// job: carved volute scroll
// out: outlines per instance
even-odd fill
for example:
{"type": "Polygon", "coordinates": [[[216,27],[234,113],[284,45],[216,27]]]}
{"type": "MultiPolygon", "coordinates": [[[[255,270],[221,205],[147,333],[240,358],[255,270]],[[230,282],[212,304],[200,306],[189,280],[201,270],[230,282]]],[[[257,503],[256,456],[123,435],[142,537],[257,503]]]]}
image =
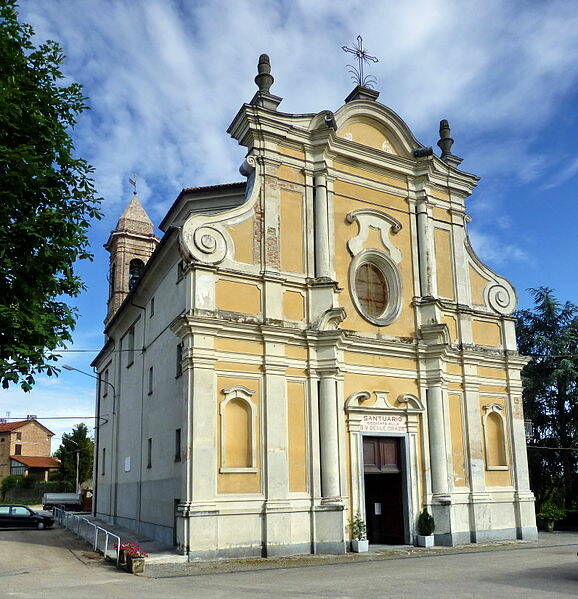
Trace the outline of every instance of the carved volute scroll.
{"type": "Polygon", "coordinates": [[[247,200],[236,208],[215,214],[201,213],[194,213],[189,216],[181,228],[179,239],[180,246],[183,254],[188,260],[212,265],[222,263],[228,256],[232,257],[233,247],[233,242],[225,228],[228,224],[236,222],[253,210],[254,205],[259,196],[261,176],[259,170],[259,160],[254,156],[248,156],[241,167],[240,172],[248,178],[246,194],[247,200]]]}

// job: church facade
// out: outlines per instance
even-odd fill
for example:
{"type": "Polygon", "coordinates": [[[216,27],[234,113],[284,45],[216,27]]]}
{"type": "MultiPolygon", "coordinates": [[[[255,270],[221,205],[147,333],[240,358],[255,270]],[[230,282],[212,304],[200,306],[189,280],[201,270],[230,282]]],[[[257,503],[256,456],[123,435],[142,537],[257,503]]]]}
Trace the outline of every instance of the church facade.
{"type": "Polygon", "coordinates": [[[135,195],[106,245],[111,254],[110,288],[105,345],[93,363],[99,374],[95,478],[97,515],[167,542],[193,558],[343,552],[349,549],[351,518],[359,515],[367,524],[369,543],[415,543],[417,518],[425,506],[435,519],[435,543],[449,545],[499,539],[533,539],[536,535],[533,495],[529,489],[520,371],[526,360],[517,353],[513,313],[517,299],[511,284],[482,263],[468,243],[466,201],[476,186],[477,177],[460,169],[446,120],[440,124],[440,157],[418,142],[400,117],[377,100],[379,93],[358,85],[335,113],[287,114],[277,109],[282,99],[272,94],[269,59],[264,54],[259,61],[258,90],[251,102],[243,104],[227,131],[246,150],[241,183],[184,189],[161,222],[161,240],[135,195]]]}

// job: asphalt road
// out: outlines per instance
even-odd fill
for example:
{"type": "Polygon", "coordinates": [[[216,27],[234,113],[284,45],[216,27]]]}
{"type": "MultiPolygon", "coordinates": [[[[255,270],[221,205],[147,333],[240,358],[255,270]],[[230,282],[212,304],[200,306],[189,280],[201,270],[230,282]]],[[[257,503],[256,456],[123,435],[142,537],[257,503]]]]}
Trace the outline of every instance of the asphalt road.
{"type": "Polygon", "coordinates": [[[0,530],[0,597],[76,599],[85,597],[103,599],[201,597],[205,598],[312,597],[339,599],[352,598],[426,597],[431,598],[557,598],[578,597],[578,535],[554,534],[547,541],[554,546],[432,556],[358,563],[352,563],[156,579],[132,576],[94,558],[88,547],[79,541],[68,531],[59,528],[46,531],[26,530],[0,530]]]}

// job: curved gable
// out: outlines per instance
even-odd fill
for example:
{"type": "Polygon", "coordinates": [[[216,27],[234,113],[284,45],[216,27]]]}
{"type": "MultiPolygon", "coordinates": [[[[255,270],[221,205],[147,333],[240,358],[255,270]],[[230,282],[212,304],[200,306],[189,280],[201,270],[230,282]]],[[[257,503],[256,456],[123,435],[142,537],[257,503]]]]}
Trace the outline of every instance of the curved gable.
{"type": "Polygon", "coordinates": [[[337,136],[386,153],[407,157],[413,157],[413,150],[422,146],[415,138],[404,121],[393,111],[385,106],[376,102],[354,101],[346,104],[335,113],[335,117],[337,125],[337,136]]]}

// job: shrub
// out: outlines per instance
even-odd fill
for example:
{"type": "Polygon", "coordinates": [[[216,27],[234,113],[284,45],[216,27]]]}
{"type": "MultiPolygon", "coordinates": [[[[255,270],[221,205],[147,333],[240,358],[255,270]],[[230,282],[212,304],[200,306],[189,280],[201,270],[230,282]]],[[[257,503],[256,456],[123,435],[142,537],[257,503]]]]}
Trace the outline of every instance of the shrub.
{"type": "Polygon", "coordinates": [[[17,487],[22,477],[15,475],[9,475],[4,478],[0,484],[0,490],[2,501],[5,497],[7,492],[17,487]]]}
{"type": "Polygon", "coordinates": [[[349,522],[349,526],[351,533],[353,539],[358,540],[364,540],[366,537],[366,524],[358,511],[355,517],[351,518],[349,522]]]}
{"type": "Polygon", "coordinates": [[[566,513],[564,509],[555,506],[551,504],[544,504],[537,516],[537,518],[546,521],[558,521],[564,519],[566,513]]]}
{"type": "Polygon", "coordinates": [[[418,531],[420,535],[425,536],[429,536],[433,534],[435,530],[435,522],[433,517],[428,513],[427,508],[424,508],[418,519],[418,531]]]}

